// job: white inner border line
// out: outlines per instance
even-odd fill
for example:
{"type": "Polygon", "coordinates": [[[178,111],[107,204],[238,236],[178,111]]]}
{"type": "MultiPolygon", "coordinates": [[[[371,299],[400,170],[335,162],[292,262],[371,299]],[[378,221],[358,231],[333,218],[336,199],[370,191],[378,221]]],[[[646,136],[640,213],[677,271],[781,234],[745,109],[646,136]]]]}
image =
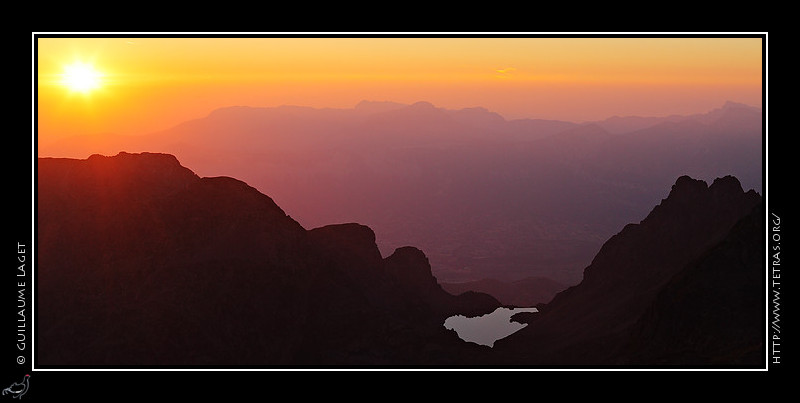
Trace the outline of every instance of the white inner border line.
{"type": "Polygon", "coordinates": [[[252,372],[285,371],[633,371],[749,371],[768,371],[771,356],[769,330],[769,319],[770,305],[769,301],[770,281],[766,281],[765,297],[766,301],[765,342],[765,368],[751,369],[735,369],[715,368],[709,369],[671,368],[603,368],[589,369],[573,368],[569,369],[549,368],[455,368],[428,369],[424,368],[366,368],[362,369],[346,368],[211,368],[88,368],[35,368],[35,283],[36,217],[35,213],[36,167],[37,152],[36,135],[37,68],[36,64],[37,35],[175,35],[219,35],[225,37],[235,37],[239,35],[352,35],[368,37],[372,35],[489,35],[624,35],[628,36],[649,35],[763,35],[764,48],[763,52],[764,74],[762,107],[764,111],[764,127],[765,145],[763,166],[765,170],[764,181],[765,226],[766,274],[769,280],[769,190],[768,81],[768,32],[762,32],[32,32],[32,64],[31,99],[32,108],[31,119],[31,246],[30,250],[31,280],[31,355],[31,371],[54,372],[82,372],[86,371],[125,372],[131,371],[142,372],[188,372],[221,371],[252,372]]]}

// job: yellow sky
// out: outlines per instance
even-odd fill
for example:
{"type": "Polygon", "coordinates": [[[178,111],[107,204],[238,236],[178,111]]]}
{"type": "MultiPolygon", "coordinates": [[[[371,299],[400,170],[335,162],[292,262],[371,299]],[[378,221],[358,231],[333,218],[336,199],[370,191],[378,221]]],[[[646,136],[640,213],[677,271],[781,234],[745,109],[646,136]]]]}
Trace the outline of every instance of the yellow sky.
{"type": "Polygon", "coordinates": [[[42,38],[36,39],[37,113],[40,139],[78,134],[138,134],[164,129],[189,119],[201,117],[217,108],[234,105],[262,106],[295,105],[348,108],[364,99],[408,103],[427,101],[450,109],[483,106],[508,118],[536,118],[581,121],[601,119],[614,115],[661,115],[702,112],[719,106],[727,100],[762,106],[762,40],[758,38],[337,38],[42,38]],[[77,62],[89,64],[103,74],[99,88],[83,93],[71,91],[62,83],[65,66],[77,62]]]}

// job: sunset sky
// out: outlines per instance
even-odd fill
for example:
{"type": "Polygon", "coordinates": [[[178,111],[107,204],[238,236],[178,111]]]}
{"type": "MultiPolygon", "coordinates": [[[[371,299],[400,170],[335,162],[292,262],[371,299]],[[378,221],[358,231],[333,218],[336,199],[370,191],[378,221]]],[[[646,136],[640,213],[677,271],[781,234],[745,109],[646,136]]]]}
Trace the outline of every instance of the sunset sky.
{"type": "Polygon", "coordinates": [[[509,119],[531,118],[579,121],[597,120],[616,115],[657,116],[706,112],[729,100],[762,107],[762,38],[596,38],[584,37],[561,38],[333,38],[160,38],[148,37],[88,38],[36,37],[34,50],[37,85],[37,127],[40,140],[76,135],[145,134],[167,128],[187,120],[203,117],[216,108],[238,105],[271,107],[288,104],[316,107],[351,108],[361,100],[407,102],[427,101],[448,109],[482,106],[509,119]]]}

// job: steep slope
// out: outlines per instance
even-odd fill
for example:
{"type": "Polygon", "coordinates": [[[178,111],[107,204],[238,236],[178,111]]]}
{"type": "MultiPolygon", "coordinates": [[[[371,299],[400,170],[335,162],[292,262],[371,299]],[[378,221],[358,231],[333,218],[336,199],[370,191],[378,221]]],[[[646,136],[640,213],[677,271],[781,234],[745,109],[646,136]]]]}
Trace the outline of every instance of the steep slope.
{"type": "Polygon", "coordinates": [[[739,221],[724,240],[677,273],[659,293],[653,303],[630,331],[629,341],[620,354],[620,361],[635,364],[663,364],[685,366],[710,365],[737,365],[763,368],[765,360],[764,324],[766,324],[764,291],[765,287],[763,238],[764,230],[764,211],[762,202],[748,215],[739,221]]]}
{"type": "Polygon", "coordinates": [[[355,224],[337,225],[306,231],[269,198],[241,181],[225,177],[199,178],[170,155],[121,153],[114,157],[93,156],[86,160],[39,159],[37,165],[37,364],[42,366],[165,365],[362,365],[448,362],[474,347],[462,345],[454,334],[441,327],[444,318],[462,310],[488,313],[500,303],[481,293],[455,297],[442,291],[432,276],[426,256],[419,250],[404,247],[383,260],[371,229],[355,224]]]}
{"type": "Polygon", "coordinates": [[[584,278],[581,283],[560,293],[548,304],[539,308],[541,313],[523,330],[496,344],[495,348],[510,362],[587,365],[617,363],[624,354],[620,349],[627,340],[628,332],[641,318],[673,277],[708,250],[718,244],[729,232],[735,223],[751,211],[761,198],[755,191],[744,192],[737,179],[730,177],[716,179],[710,187],[704,182],[684,176],[677,180],[669,195],[639,224],[630,224],[606,242],[592,262],[584,271],[584,278]]]}

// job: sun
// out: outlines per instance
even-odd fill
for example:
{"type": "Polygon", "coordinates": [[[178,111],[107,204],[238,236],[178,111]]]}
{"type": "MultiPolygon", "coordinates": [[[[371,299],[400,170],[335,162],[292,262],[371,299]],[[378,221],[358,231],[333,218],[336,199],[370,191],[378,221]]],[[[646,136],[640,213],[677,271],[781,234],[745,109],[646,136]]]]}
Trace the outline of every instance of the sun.
{"type": "Polygon", "coordinates": [[[103,74],[95,69],[93,65],[81,62],[76,62],[64,67],[61,83],[73,92],[78,92],[86,94],[100,87],[103,79],[103,74]]]}

